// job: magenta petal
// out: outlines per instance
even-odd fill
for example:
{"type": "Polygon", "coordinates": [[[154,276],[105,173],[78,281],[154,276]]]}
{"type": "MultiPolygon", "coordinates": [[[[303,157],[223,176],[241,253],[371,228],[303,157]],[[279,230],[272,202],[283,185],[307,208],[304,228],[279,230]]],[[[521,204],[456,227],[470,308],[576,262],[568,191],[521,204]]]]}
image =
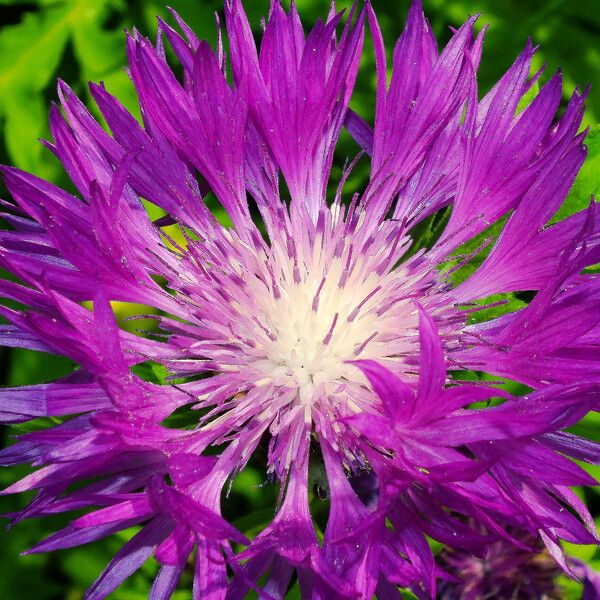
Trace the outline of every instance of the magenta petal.
{"type": "Polygon", "coordinates": [[[152,553],[155,547],[167,534],[171,526],[167,520],[155,519],[148,524],[137,534],[122,547],[102,574],[88,590],[85,595],[86,600],[99,600],[103,598],[119,586],[124,580],[138,569],[152,553]]]}
{"type": "Polygon", "coordinates": [[[177,565],[165,565],[161,567],[149,593],[149,600],[169,600],[174,592],[176,588],[184,569],[185,564],[181,564],[177,565]]]}
{"type": "Polygon", "coordinates": [[[392,423],[396,423],[409,420],[414,410],[415,404],[415,395],[413,390],[406,384],[393,375],[390,371],[373,361],[360,360],[352,363],[362,371],[368,379],[374,390],[383,402],[384,409],[388,417],[392,423]]]}

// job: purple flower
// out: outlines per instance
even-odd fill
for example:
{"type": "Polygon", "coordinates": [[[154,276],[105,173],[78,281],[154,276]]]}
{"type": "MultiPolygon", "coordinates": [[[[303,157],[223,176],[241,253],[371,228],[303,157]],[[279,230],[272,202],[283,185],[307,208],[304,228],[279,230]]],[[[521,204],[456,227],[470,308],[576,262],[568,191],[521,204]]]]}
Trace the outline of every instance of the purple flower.
{"type": "MultiPolygon", "coordinates": [[[[563,573],[539,539],[529,535],[521,536],[518,531],[511,531],[512,535],[519,539],[519,547],[506,540],[499,540],[491,544],[477,556],[464,550],[443,550],[438,556],[439,563],[444,572],[437,586],[436,597],[440,600],[477,600],[485,598],[494,598],[500,600],[527,600],[535,598],[558,599],[565,597],[559,578],[563,573]]],[[[581,561],[571,558],[567,558],[571,577],[584,583],[582,600],[596,600],[600,593],[600,576],[581,561]]]]}
{"type": "Polygon", "coordinates": [[[15,302],[1,308],[0,340],[6,345],[66,355],[81,367],[57,382],[0,391],[0,419],[12,424],[38,417],[60,417],[60,425],[25,435],[0,454],[1,465],[29,463],[38,469],[3,492],[37,491],[36,497],[14,520],[82,509],[93,509],[29,551],[42,552],[88,543],[134,525],[141,526],[88,591],[86,599],[104,598],[153,554],[161,566],[149,598],[169,599],[190,557],[195,565],[193,598],[242,598],[253,588],[267,598],[283,598],[295,574],[305,598],[399,598],[398,586],[412,589],[421,598],[432,597],[441,571],[426,538],[480,556],[495,542],[523,546],[509,531],[518,530],[544,543],[553,559],[569,571],[559,540],[586,544],[598,541],[593,519],[569,486],[596,483],[572,458],[597,464],[600,446],[564,431],[600,405],[600,283],[597,275],[582,272],[600,260],[600,217],[596,205],[548,227],[586,156],[580,127],[585,94],[575,92],[560,119],[561,76],[552,77],[524,110],[516,110],[540,74],[528,78],[534,50],[530,43],[495,87],[479,102],[476,77],[484,35],[473,36],[474,17],[462,26],[440,53],[417,0],[395,49],[389,86],[383,40],[371,5],[350,11],[344,25],[334,10],[305,36],[295,6],[287,13],[274,1],[258,52],[240,0],[225,5],[232,83],[228,80],[222,43],[214,52],[176,16],[182,35],[161,21],[156,45],[136,33],[127,37],[129,71],[140,100],[142,126],[100,85],[90,91],[113,135],[108,135],[64,82],[58,85],[62,109],[51,108],[52,149],[79,191],[79,198],[16,168],[4,168],[5,180],[15,202],[3,204],[10,231],[0,231],[0,264],[20,280],[0,282],[2,296],[15,302]],[[280,499],[271,523],[250,541],[221,515],[221,497],[257,449],[265,451],[265,471],[280,484],[280,499]],[[370,158],[371,178],[361,194],[348,199],[343,182],[336,191],[328,188],[335,144],[344,125],[370,158]],[[348,108],[361,58],[366,21],[375,52],[378,81],[374,128],[348,108]],[[151,306],[156,329],[139,336],[118,327],[110,301],[151,306]],[[309,463],[323,465],[330,508],[322,541],[313,524],[309,463]],[[415,225],[437,219],[448,220],[436,243],[416,247],[415,225]],[[521,383],[525,393],[516,395],[497,383],[460,381],[465,371],[479,371],[521,383]],[[168,418],[188,406],[196,412],[194,428],[170,428],[168,418]],[[207,194],[219,200],[234,227],[223,227],[206,207],[207,194]],[[165,366],[171,377],[160,384],[139,376],[143,365],[165,366]],[[163,45],[165,37],[182,65],[181,81],[171,71],[163,45]],[[140,199],[160,207],[167,214],[152,223],[140,199]],[[529,305],[518,301],[513,292],[534,292],[529,305]],[[503,223],[498,240],[488,237],[490,226],[503,223]],[[478,269],[471,258],[486,255],[478,269]],[[505,312],[488,311],[500,302],[505,312]],[[175,224],[173,238],[163,228],[175,224]]]}
{"type": "Polygon", "coordinates": [[[478,600],[484,598],[494,598],[500,600],[527,600],[535,598],[556,599],[561,598],[560,589],[556,580],[562,573],[550,555],[536,539],[532,537],[528,539],[520,539],[523,547],[519,548],[501,539],[489,546],[482,556],[476,556],[463,551],[442,552],[439,557],[440,566],[447,572],[447,579],[438,583],[437,596],[440,600],[478,600]]]}

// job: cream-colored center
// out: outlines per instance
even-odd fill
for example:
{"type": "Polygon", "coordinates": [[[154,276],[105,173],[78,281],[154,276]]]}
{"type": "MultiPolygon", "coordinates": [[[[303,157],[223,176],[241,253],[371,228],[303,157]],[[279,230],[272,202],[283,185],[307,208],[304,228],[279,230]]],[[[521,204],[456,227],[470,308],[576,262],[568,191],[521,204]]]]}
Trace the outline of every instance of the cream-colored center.
{"type": "MultiPolygon", "coordinates": [[[[316,264],[316,276],[308,276],[296,283],[291,275],[283,280],[279,298],[266,297],[261,307],[262,316],[273,336],[264,346],[264,359],[255,362],[267,379],[277,385],[297,388],[302,404],[310,403],[319,387],[330,394],[343,380],[361,382],[365,381],[359,370],[347,362],[359,359],[379,359],[398,360],[397,352],[393,351],[389,354],[391,342],[395,339],[397,344],[399,336],[392,333],[403,323],[390,322],[389,311],[379,314],[389,300],[389,279],[367,271],[367,266],[357,262],[350,273],[344,273],[345,263],[336,258],[325,268],[316,264]]],[[[397,315],[399,306],[404,304],[407,320],[413,321],[414,308],[410,302],[401,300],[395,304],[393,313],[397,315]]]]}

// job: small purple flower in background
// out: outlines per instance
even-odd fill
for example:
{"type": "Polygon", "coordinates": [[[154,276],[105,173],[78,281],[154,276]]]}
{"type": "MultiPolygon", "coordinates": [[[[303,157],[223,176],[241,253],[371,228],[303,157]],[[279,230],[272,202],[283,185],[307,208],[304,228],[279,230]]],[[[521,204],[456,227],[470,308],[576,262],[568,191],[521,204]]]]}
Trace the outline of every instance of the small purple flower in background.
{"type": "Polygon", "coordinates": [[[600,280],[583,269],[600,261],[600,216],[595,205],[549,227],[586,156],[580,129],[585,94],[575,93],[558,119],[562,76],[555,74],[524,109],[521,102],[539,76],[529,77],[534,48],[529,43],[497,85],[479,102],[476,77],[484,36],[473,34],[474,17],[458,29],[440,52],[417,0],[395,49],[389,86],[384,45],[371,5],[351,10],[345,21],[334,10],[305,36],[297,11],[273,2],[258,51],[240,0],[228,0],[225,6],[232,84],[221,41],[215,52],[175,15],[182,35],[162,21],[156,45],[135,32],[127,38],[129,71],[139,97],[143,127],[100,84],[90,90],[112,134],[108,135],[64,82],[58,86],[62,109],[51,109],[52,149],[79,191],[79,198],[24,172],[4,167],[5,180],[15,203],[2,203],[11,231],[0,231],[0,264],[20,281],[0,281],[1,296],[17,303],[1,308],[0,340],[6,345],[65,355],[81,366],[74,374],[52,383],[0,390],[0,420],[13,424],[42,416],[67,417],[56,426],[24,435],[0,454],[1,465],[29,463],[38,469],[3,492],[38,492],[14,521],[74,510],[93,509],[29,551],[44,552],[91,542],[135,525],[141,526],[88,591],[86,599],[104,598],[153,554],[161,566],[149,598],[169,599],[189,561],[195,565],[193,598],[244,598],[250,589],[265,598],[282,598],[296,577],[304,598],[399,598],[398,585],[423,598],[433,597],[444,566],[431,552],[428,537],[458,551],[482,557],[500,544],[523,548],[510,531],[521,531],[568,573],[572,568],[559,542],[598,543],[593,518],[569,486],[596,484],[572,459],[598,464],[600,446],[564,431],[600,405],[600,280]],[[281,486],[272,521],[251,541],[221,515],[222,497],[257,449],[265,449],[265,470],[281,486]],[[327,190],[335,146],[344,125],[370,159],[370,181],[361,194],[348,199],[343,188],[327,190]],[[378,80],[374,127],[348,109],[368,27],[374,48],[378,80]],[[120,329],[110,306],[115,301],[152,306],[157,329],[142,336],[120,329]],[[322,541],[313,523],[309,470],[322,464],[330,510],[322,541]],[[436,214],[448,220],[436,243],[413,251],[415,226],[436,214]],[[497,383],[460,381],[466,370],[518,381],[527,391],[517,397],[497,383]],[[195,410],[194,428],[167,428],[165,420],[186,406],[195,410]],[[165,366],[171,377],[161,385],[140,378],[140,364],[165,366]],[[203,202],[208,193],[219,199],[234,227],[221,226],[203,202]],[[166,60],[165,38],[179,60],[183,74],[179,81],[166,60]],[[152,223],[140,198],[163,209],[168,215],[152,223]],[[534,292],[529,305],[509,303],[512,292],[534,292]],[[507,310],[488,319],[485,311],[499,303],[507,310]],[[504,225],[496,241],[486,233],[497,222],[504,225]],[[486,248],[490,251],[476,270],[471,260],[486,248]],[[175,223],[181,233],[173,239],[163,229],[175,223]]]}
{"type": "MultiPolygon", "coordinates": [[[[487,598],[493,598],[497,600],[529,600],[534,598],[545,600],[557,600],[567,597],[559,579],[564,573],[551,556],[540,540],[530,535],[521,536],[514,530],[513,535],[521,542],[518,546],[505,539],[501,539],[487,546],[480,555],[475,555],[463,550],[442,550],[437,557],[438,562],[444,573],[438,582],[436,598],[440,600],[477,600],[487,598]]],[[[600,595],[600,576],[581,561],[568,557],[569,576],[584,583],[582,600],[596,600],[600,595]]]]}
{"type": "Polygon", "coordinates": [[[561,592],[556,580],[562,572],[550,555],[538,541],[533,537],[526,541],[532,548],[519,548],[514,545],[501,540],[489,545],[482,556],[475,556],[464,551],[442,551],[439,556],[439,564],[449,575],[448,580],[438,583],[437,596],[440,600],[477,600],[483,598],[494,598],[498,600],[527,600],[535,598],[550,600],[561,599],[561,592]]]}

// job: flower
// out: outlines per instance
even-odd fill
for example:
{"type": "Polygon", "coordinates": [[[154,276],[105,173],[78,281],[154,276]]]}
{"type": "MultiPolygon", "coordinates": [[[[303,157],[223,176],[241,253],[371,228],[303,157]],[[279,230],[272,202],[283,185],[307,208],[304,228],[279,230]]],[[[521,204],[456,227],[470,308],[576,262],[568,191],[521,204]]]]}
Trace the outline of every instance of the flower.
{"type": "MultiPolygon", "coordinates": [[[[491,544],[478,556],[465,551],[453,551],[443,550],[437,558],[446,576],[438,582],[436,597],[440,600],[477,600],[483,598],[496,598],[500,600],[527,600],[531,598],[556,599],[565,597],[559,578],[563,573],[539,539],[526,535],[521,537],[517,531],[510,532],[520,543],[520,548],[505,540],[499,540],[491,544]]],[[[582,562],[573,558],[567,558],[571,577],[584,583],[582,600],[594,600],[600,592],[600,579],[598,574],[582,562]]]]}
{"type": "Polygon", "coordinates": [[[150,593],[152,600],[170,598],[188,561],[194,560],[194,598],[240,598],[253,589],[270,598],[283,598],[295,573],[304,597],[397,597],[399,585],[422,597],[434,596],[439,569],[426,536],[454,548],[480,554],[498,540],[520,547],[511,527],[542,541],[558,564],[569,570],[559,542],[595,543],[598,537],[591,515],[568,486],[594,484],[595,480],[568,457],[597,464],[600,446],[564,431],[599,406],[599,277],[583,270],[599,261],[600,219],[595,205],[556,224],[544,226],[562,203],[586,155],[580,127],[585,95],[576,91],[561,117],[555,120],[561,96],[560,72],[549,80],[525,109],[522,100],[539,76],[528,78],[534,49],[529,43],[497,85],[479,102],[476,77],[483,41],[469,18],[440,53],[417,0],[395,50],[389,87],[384,45],[372,6],[352,9],[344,24],[334,9],[305,36],[295,5],[288,13],[274,1],[258,52],[240,0],[227,0],[225,10],[231,61],[230,83],[221,40],[215,52],[175,14],[182,34],[161,21],[156,45],[136,32],[127,37],[129,72],[138,94],[143,126],[100,84],[90,91],[113,135],[107,133],[64,82],[58,83],[62,109],[51,107],[52,149],[79,191],[79,198],[20,170],[4,167],[4,178],[15,202],[2,205],[13,230],[0,232],[0,264],[21,281],[1,281],[2,296],[18,303],[2,307],[1,341],[6,345],[66,355],[80,366],[72,375],[51,383],[1,390],[1,419],[9,424],[46,416],[60,417],[60,424],[25,435],[0,454],[2,465],[29,463],[38,469],[3,492],[39,491],[16,519],[94,508],[29,551],[44,552],[90,542],[135,525],[140,526],[88,591],[86,599],[104,598],[153,554],[161,566],[150,593]],[[266,451],[265,471],[280,484],[280,499],[271,522],[251,541],[222,515],[221,504],[229,484],[261,448],[266,451]],[[371,176],[362,194],[346,198],[343,179],[331,202],[326,199],[334,150],[344,125],[370,158],[371,176]],[[372,37],[378,77],[374,127],[348,108],[363,49],[365,21],[372,37]],[[156,328],[138,335],[120,328],[110,302],[151,306],[156,328]],[[315,463],[324,467],[323,490],[330,507],[322,541],[314,528],[309,473],[315,463]],[[494,383],[461,381],[464,371],[478,371],[521,383],[523,394],[494,383]],[[436,241],[416,246],[416,225],[445,223],[436,241]],[[206,206],[209,194],[224,207],[233,227],[221,225],[206,206]],[[173,428],[171,416],[187,407],[195,420],[192,428],[173,428]],[[168,64],[163,39],[167,39],[183,70],[180,81],[168,64]],[[166,368],[170,377],[157,382],[143,376],[143,367],[166,368]],[[167,213],[151,222],[141,198],[167,213]],[[513,292],[534,292],[526,305],[513,292]],[[493,244],[489,227],[504,228],[493,244]]]}
{"type": "Polygon", "coordinates": [[[501,600],[526,600],[532,598],[557,599],[561,597],[556,580],[562,573],[550,555],[535,538],[520,541],[532,547],[523,549],[502,541],[498,541],[486,548],[484,556],[475,556],[465,552],[443,552],[440,558],[441,564],[451,577],[447,581],[438,583],[437,597],[443,600],[468,600],[492,597],[501,600]]]}

